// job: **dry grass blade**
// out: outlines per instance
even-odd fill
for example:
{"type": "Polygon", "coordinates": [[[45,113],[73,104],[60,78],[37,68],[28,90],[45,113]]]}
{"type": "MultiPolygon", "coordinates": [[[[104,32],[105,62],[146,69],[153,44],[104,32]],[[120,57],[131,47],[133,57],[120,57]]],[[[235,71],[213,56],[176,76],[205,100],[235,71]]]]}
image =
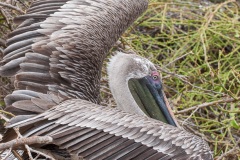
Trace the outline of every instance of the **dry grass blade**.
{"type": "Polygon", "coordinates": [[[7,8],[15,10],[22,14],[26,13],[25,12],[21,10],[21,9],[10,4],[5,3],[1,2],[0,1],[0,6],[7,7],[7,8]]]}

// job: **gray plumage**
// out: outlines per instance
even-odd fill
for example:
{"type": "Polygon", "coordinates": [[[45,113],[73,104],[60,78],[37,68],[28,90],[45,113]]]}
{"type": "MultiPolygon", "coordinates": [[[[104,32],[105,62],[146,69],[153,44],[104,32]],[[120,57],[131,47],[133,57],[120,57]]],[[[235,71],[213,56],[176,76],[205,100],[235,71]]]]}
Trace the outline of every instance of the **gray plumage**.
{"type": "MultiPolygon", "coordinates": [[[[0,70],[0,76],[14,76],[15,92],[5,97],[6,110],[18,115],[10,121],[8,128],[19,126],[31,126],[32,128],[22,133],[24,136],[41,135],[49,135],[53,137],[54,143],[72,154],[76,154],[87,159],[160,159],[213,159],[208,145],[202,139],[181,129],[167,125],[156,120],[144,116],[132,114],[131,113],[138,113],[136,105],[129,105],[129,111],[124,104],[120,108],[126,111],[99,106],[93,103],[99,103],[99,94],[101,71],[102,65],[108,51],[120,36],[147,7],[147,0],[65,0],[58,1],[54,0],[40,0],[34,2],[26,14],[15,19],[16,24],[20,24],[18,28],[9,35],[8,46],[4,52],[4,56],[0,70]],[[130,113],[126,113],[131,111],[131,107],[136,110],[130,113]]],[[[144,60],[143,65],[148,65],[152,66],[149,61],[144,60]]]]}
{"type": "Polygon", "coordinates": [[[147,1],[144,0],[140,1],[120,0],[110,1],[101,0],[97,1],[91,0],[84,0],[78,1],[70,0],[60,1],[51,0],[47,1],[38,1],[34,2],[27,15],[16,18],[17,23],[22,23],[18,29],[11,34],[7,43],[8,46],[4,52],[5,57],[2,63],[4,64],[0,69],[1,76],[16,76],[15,82],[14,82],[16,89],[26,89],[39,92],[46,93],[48,90],[62,94],[68,97],[81,98],[95,103],[99,103],[99,93],[101,69],[103,61],[108,51],[126,29],[147,7],[147,1]],[[45,87],[47,84],[48,88],[45,87]]]}
{"type": "Polygon", "coordinates": [[[199,137],[173,126],[167,125],[157,120],[135,114],[131,114],[117,109],[100,106],[87,101],[76,99],[72,99],[64,102],[39,115],[29,119],[18,122],[8,126],[9,127],[19,126],[19,127],[32,124],[36,124],[35,127],[24,134],[24,136],[41,135],[49,135],[54,138],[54,143],[66,149],[71,153],[80,155],[87,159],[101,159],[105,158],[112,159],[128,159],[132,158],[139,159],[158,159],[197,160],[206,160],[211,159],[211,156],[208,145],[199,137]],[[88,149],[94,146],[97,149],[88,149]],[[41,130],[40,128],[38,124],[41,124],[41,130]]]}

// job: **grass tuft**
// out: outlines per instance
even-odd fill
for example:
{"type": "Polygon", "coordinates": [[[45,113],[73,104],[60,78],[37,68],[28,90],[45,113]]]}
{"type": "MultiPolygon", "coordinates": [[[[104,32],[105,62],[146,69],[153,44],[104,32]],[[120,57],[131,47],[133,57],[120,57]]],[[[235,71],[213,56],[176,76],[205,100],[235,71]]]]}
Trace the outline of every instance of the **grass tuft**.
{"type": "Polygon", "coordinates": [[[141,55],[149,59],[159,66],[159,70],[163,75],[163,79],[165,86],[165,92],[170,99],[179,120],[183,124],[185,128],[204,138],[210,145],[215,157],[219,159],[240,159],[239,139],[240,139],[240,65],[240,6],[236,1],[231,0],[220,3],[214,4],[210,2],[202,3],[193,0],[188,2],[178,1],[171,1],[151,0],[149,7],[145,14],[140,18],[136,22],[125,34],[122,39],[124,43],[141,55]]]}

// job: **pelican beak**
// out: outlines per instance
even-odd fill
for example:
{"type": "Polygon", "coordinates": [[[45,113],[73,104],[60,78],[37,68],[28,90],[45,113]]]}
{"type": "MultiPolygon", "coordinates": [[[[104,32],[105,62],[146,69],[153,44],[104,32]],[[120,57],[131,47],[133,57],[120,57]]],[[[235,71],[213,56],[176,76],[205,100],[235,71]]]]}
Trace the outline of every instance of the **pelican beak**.
{"type": "Polygon", "coordinates": [[[150,117],[161,121],[174,126],[179,127],[179,125],[176,120],[166,97],[162,88],[162,82],[159,80],[153,80],[151,76],[146,76],[146,77],[139,79],[130,79],[128,83],[130,91],[136,102],[141,109],[146,115],[150,117]]]}

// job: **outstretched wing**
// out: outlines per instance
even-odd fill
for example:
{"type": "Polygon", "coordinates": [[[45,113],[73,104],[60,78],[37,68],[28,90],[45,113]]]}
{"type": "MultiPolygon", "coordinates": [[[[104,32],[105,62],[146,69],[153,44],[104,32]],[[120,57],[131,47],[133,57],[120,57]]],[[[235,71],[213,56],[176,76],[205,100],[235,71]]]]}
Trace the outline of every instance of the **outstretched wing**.
{"type": "Polygon", "coordinates": [[[87,101],[72,99],[73,100],[68,100],[57,106],[35,117],[26,120],[11,124],[7,127],[22,127],[32,124],[36,124],[32,129],[26,132],[24,136],[30,136],[37,135],[41,136],[48,135],[54,138],[54,143],[67,150],[71,153],[82,157],[86,159],[137,159],[162,159],[167,160],[171,159],[182,160],[211,160],[212,158],[208,145],[199,137],[180,129],[163,123],[145,116],[135,115],[124,112],[114,108],[103,107],[87,101]]]}
{"type": "Polygon", "coordinates": [[[7,110],[17,115],[43,112],[47,107],[39,107],[31,100],[34,98],[40,98],[39,93],[47,94],[51,91],[56,95],[61,97],[78,98],[90,101],[95,103],[99,103],[99,93],[101,70],[104,58],[109,50],[121,35],[131,24],[147,7],[147,0],[76,0],[39,0],[34,2],[26,14],[15,19],[15,22],[20,24],[18,28],[10,34],[7,43],[8,47],[4,51],[4,56],[0,70],[0,76],[14,76],[15,92],[5,98],[7,110]]]}
{"type": "Polygon", "coordinates": [[[102,64],[107,52],[123,32],[147,7],[147,0],[40,0],[33,3],[27,14],[16,18],[16,23],[20,24],[17,30],[10,34],[8,42],[8,47],[4,52],[5,55],[0,70],[0,75],[5,76],[13,76],[15,80],[15,91],[10,95],[5,98],[7,110],[19,116],[11,120],[12,124],[8,127],[21,126],[31,126],[28,130],[22,133],[26,136],[39,135],[49,135],[54,138],[54,142],[71,153],[81,156],[87,159],[129,159],[133,158],[138,159],[211,159],[211,155],[207,146],[203,140],[191,134],[177,128],[172,127],[155,120],[136,115],[132,115],[115,109],[105,108],[83,100],[65,100],[71,98],[78,98],[97,103],[99,98],[99,82],[102,64]],[[31,115],[41,113],[35,117],[31,115]]]}

